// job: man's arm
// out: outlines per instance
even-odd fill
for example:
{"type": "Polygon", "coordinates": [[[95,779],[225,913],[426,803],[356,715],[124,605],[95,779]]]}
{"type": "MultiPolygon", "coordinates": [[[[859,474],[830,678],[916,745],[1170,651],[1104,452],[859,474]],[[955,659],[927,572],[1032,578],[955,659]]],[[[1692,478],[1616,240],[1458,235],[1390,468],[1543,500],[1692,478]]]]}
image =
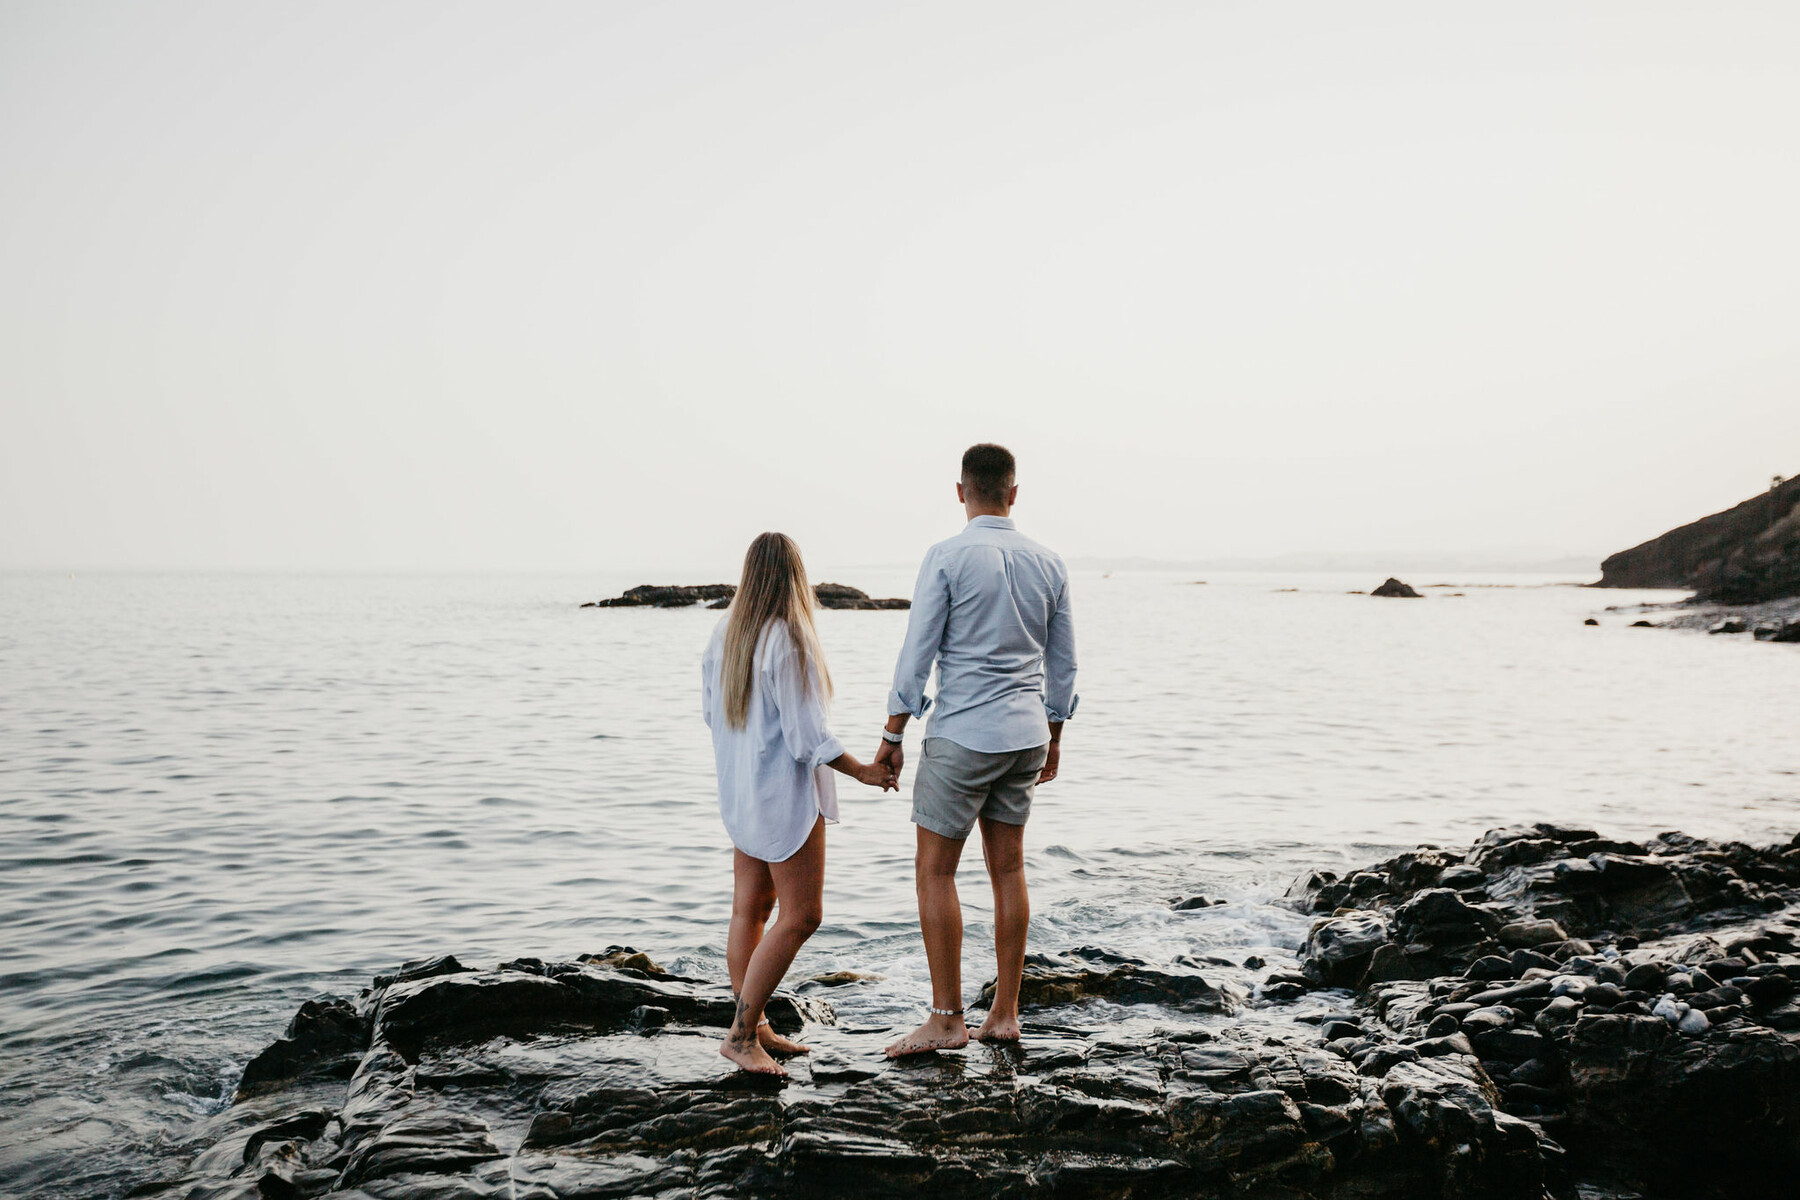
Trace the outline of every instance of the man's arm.
{"type": "MultiPolygon", "coordinates": [[[[916,582],[906,632],[896,666],[893,687],[889,696],[887,731],[902,734],[910,717],[923,716],[933,701],[924,692],[943,637],[949,611],[949,593],[948,580],[935,554],[928,554],[916,582]]],[[[876,761],[891,765],[897,776],[904,762],[902,743],[883,740],[877,751],[876,761]]]]}
{"type": "Polygon", "coordinates": [[[1046,783],[1057,777],[1060,761],[1060,742],[1064,723],[1073,716],[1079,698],[1074,691],[1076,672],[1075,646],[1069,585],[1065,575],[1047,631],[1045,657],[1045,708],[1050,730],[1050,741],[1045,765],[1038,782],[1046,783]]]}

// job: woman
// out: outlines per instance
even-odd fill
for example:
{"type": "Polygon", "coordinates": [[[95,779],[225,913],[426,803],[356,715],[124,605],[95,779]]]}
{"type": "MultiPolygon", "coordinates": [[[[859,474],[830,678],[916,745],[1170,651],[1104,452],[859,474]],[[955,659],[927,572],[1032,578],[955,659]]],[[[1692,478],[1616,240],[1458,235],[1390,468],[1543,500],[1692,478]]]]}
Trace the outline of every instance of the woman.
{"type": "Polygon", "coordinates": [[[763,533],[751,543],[729,613],[714,632],[702,663],[703,711],[714,742],[721,816],[734,844],[734,895],[727,958],[737,1011],[720,1053],[748,1072],[786,1076],[769,1052],[802,1053],[810,1049],[775,1033],[763,1017],[764,1006],[821,917],[825,822],[837,820],[837,796],[830,768],[872,786],[898,788],[892,770],[884,764],[864,764],[846,752],[825,726],[831,685],[814,624],[814,598],[795,542],[781,533],[763,533]],[[771,929],[764,928],[778,900],[780,913],[771,929]]]}

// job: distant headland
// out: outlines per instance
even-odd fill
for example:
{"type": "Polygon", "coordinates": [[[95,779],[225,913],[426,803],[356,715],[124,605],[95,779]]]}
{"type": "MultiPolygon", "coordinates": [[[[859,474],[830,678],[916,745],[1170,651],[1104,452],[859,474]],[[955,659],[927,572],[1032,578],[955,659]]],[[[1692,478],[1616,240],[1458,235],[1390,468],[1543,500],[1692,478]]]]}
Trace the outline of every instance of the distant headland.
{"type": "Polygon", "coordinates": [[[1698,602],[1740,605],[1756,604],[1800,595],[1800,477],[1777,477],[1767,491],[1722,512],[1717,512],[1609,557],[1602,562],[1602,577],[1596,586],[1628,588],[1691,588],[1698,602]]]}

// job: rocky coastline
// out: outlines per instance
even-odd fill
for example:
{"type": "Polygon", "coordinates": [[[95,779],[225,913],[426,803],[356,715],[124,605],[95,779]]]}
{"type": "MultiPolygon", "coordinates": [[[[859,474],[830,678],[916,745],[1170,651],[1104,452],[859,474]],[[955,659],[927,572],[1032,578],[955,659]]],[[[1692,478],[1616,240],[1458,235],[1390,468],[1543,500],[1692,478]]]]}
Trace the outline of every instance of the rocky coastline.
{"type": "Polygon", "coordinates": [[[1800,475],[1790,478],[1776,477],[1767,491],[1728,509],[1705,517],[1608,557],[1602,564],[1602,577],[1596,586],[1636,588],[1692,588],[1699,602],[1735,605],[1755,604],[1800,595],[1800,475]]]}
{"type": "MultiPolygon", "coordinates": [[[[722,583],[701,585],[641,585],[629,589],[619,596],[580,604],[581,608],[614,608],[635,607],[680,608],[703,604],[710,609],[726,609],[736,591],[736,585],[722,583]]],[[[841,610],[903,610],[911,608],[908,598],[873,598],[859,589],[842,584],[826,582],[814,586],[815,599],[821,608],[841,610]]]]}
{"type": "Polygon", "coordinates": [[[850,977],[815,980],[771,1006],[772,1022],[814,1043],[785,1084],[734,1074],[715,1050],[732,1005],[724,984],[672,974],[630,947],[560,963],[523,958],[476,970],[448,957],[409,964],[354,996],[308,1001],[281,1037],[247,1065],[233,1104],[205,1127],[184,1173],[133,1194],[212,1200],[228,1197],[469,1198],[876,1196],[1278,1197],[1283,1198],[1753,1196],[1793,1194],[1800,1145],[1800,841],[1761,848],[1670,833],[1639,843],[1545,824],[1492,831],[1463,851],[1426,846],[1343,876],[1319,871],[1295,883],[1285,902],[1316,918],[1291,960],[1189,958],[1154,964],[1093,947],[1031,958],[1026,975],[1027,1033],[1022,1043],[890,1063],[879,1054],[886,1031],[843,1028],[823,994],[850,977]]]}

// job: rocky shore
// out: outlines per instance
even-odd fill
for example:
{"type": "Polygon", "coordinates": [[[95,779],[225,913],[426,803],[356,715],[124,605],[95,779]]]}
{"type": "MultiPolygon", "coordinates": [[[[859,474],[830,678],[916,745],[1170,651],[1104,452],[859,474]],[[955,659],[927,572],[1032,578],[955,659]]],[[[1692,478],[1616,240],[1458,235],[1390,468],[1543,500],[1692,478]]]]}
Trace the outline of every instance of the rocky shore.
{"type": "MultiPolygon", "coordinates": [[[[641,585],[629,589],[617,597],[582,603],[583,608],[647,607],[666,608],[687,607],[702,604],[711,609],[725,609],[735,594],[736,585],[720,583],[703,585],[641,585]]],[[[814,586],[816,602],[821,608],[847,610],[904,610],[910,608],[910,600],[905,598],[872,598],[865,592],[850,586],[826,582],[814,586]]]]}
{"type": "Polygon", "coordinates": [[[185,1174],[134,1193],[205,1200],[229,1197],[473,1198],[874,1196],[1319,1197],[1763,1196],[1793,1194],[1800,1154],[1800,843],[1761,848],[1668,834],[1641,844],[1545,824],[1490,832],[1465,851],[1424,847],[1341,877],[1322,871],[1296,883],[1287,902],[1317,918],[1292,959],[1142,961],[1091,947],[1031,959],[1024,1042],[890,1063],[879,1054],[886,1031],[840,1027],[819,980],[771,1006],[773,1023],[815,1044],[785,1084],[734,1074],[715,1052],[732,1001],[721,983],[673,975],[629,947],[562,963],[524,958],[477,970],[448,957],[410,964],[352,997],[308,1001],[282,1037],[248,1064],[233,1105],[211,1121],[185,1174]]]}

